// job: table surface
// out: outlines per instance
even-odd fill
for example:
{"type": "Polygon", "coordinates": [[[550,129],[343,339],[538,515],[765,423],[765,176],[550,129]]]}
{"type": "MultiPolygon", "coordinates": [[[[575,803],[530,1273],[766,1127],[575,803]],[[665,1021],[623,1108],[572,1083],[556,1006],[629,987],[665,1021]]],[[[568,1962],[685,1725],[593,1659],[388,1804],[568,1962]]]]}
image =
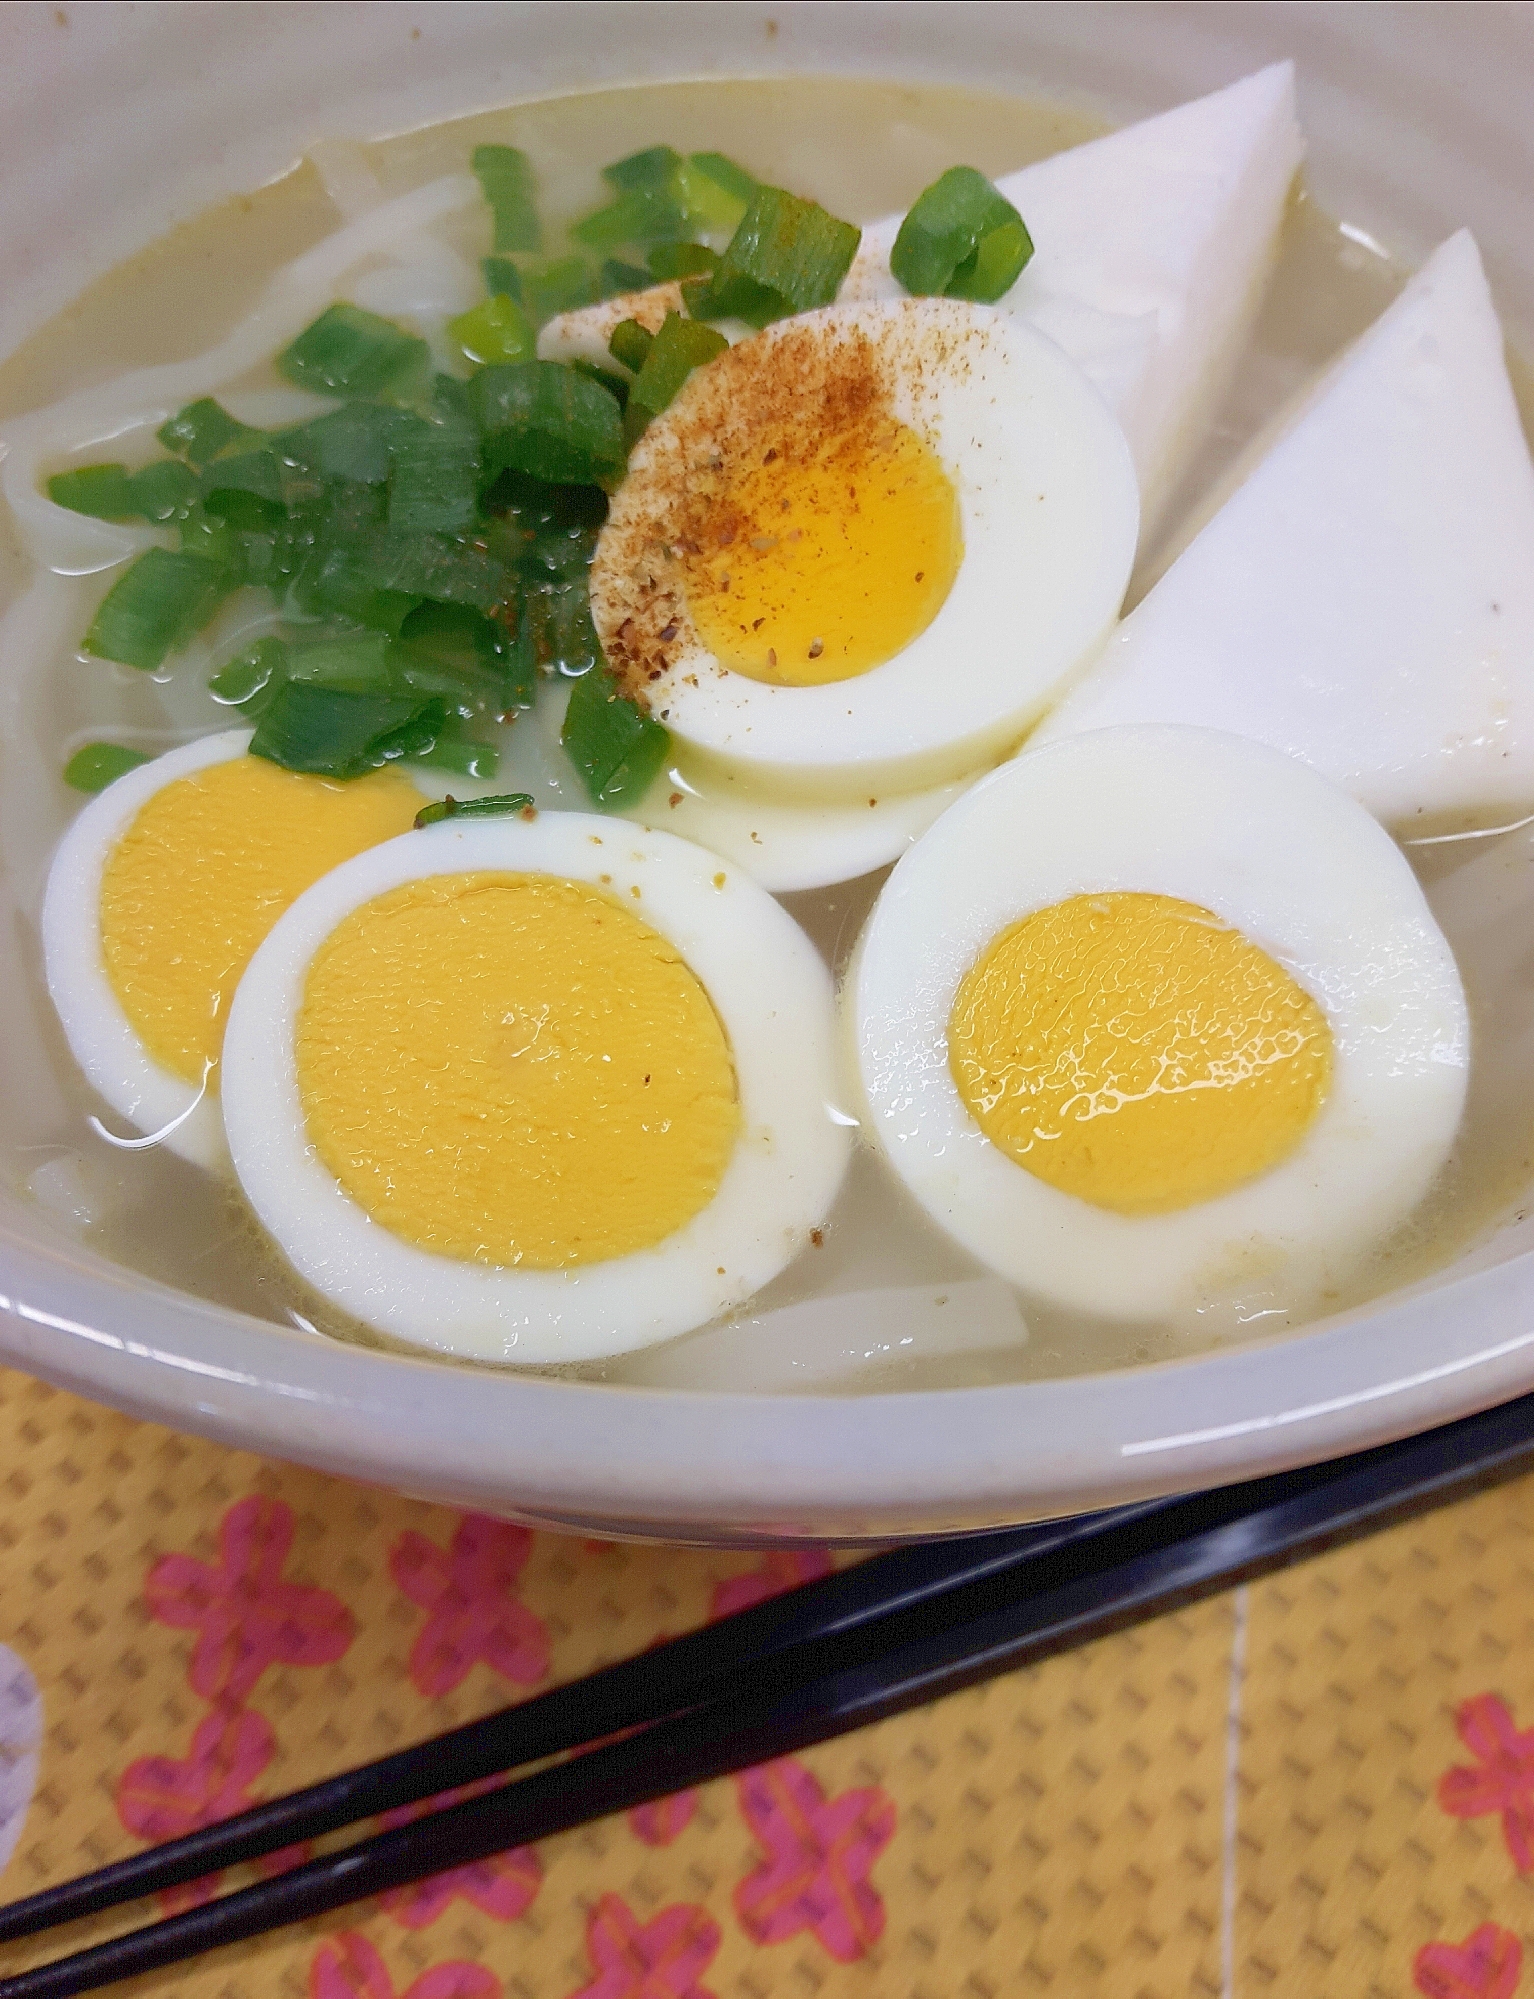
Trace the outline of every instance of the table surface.
{"type": "MultiPolygon", "coordinates": [[[[1306,1999],[1514,1999],[1534,1911],[1534,1477],[822,1747],[119,1989],[187,1999],[975,1999],[1043,1991],[1133,1999],[1304,1994],[1306,1999]]],[[[12,1373],[0,1372],[0,1895],[17,1896],[442,1729],[826,1570],[820,1553],[737,1554],[568,1540],[412,1501],[139,1424],[12,1373]]],[[[60,1935],[73,1948],[145,1918],[141,1907],[60,1935]]],[[[43,1953],[0,1946],[0,1971],[17,1970],[43,1953]]]]}

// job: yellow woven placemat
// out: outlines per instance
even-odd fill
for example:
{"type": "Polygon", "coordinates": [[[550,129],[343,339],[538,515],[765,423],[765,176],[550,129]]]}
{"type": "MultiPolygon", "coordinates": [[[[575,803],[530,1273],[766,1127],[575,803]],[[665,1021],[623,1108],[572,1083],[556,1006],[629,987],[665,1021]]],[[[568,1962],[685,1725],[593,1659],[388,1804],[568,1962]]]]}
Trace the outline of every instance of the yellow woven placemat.
{"type": "MultiPolygon", "coordinates": [[[[121,1989],[191,1999],[912,1999],[1058,1992],[1169,1999],[1195,1994],[1513,1999],[1534,1920],[1534,1481],[1513,1484],[1251,1586],[779,1763],[121,1989]]],[[[466,1516],[140,1425],[11,1373],[0,1379],[0,1894],[20,1895],[589,1669],[825,1567],[814,1554],[740,1555],[579,1542],[466,1516]]],[[[49,1940],[73,1948],[145,1917],[140,1908],[49,1940]]],[[[0,1948],[0,1973],[42,1953],[0,1948]]]]}

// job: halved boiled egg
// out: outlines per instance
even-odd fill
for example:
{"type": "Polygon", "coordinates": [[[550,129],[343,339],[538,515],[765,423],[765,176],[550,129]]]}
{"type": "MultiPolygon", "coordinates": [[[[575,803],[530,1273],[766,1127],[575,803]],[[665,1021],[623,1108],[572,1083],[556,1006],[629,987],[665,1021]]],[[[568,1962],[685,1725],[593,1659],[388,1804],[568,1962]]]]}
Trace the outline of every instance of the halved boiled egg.
{"type": "Polygon", "coordinates": [[[1131,1321],[1232,1323],[1317,1304],[1414,1209],[1445,1162],[1461,1115],[1470,1056],[1466,1003],[1453,957],[1402,854],[1360,805],[1305,766],[1257,743],[1193,728],[1126,728],[1089,733],[1025,754],[969,791],[895,869],[870,918],[850,969],[845,1003],[872,1135],[895,1171],[953,1238],[1026,1292],[1064,1306],[1131,1321]]]}
{"type": "Polygon", "coordinates": [[[226,1156],[217,1099],[220,1050],[234,989],[252,953],[280,914],[327,869],[408,828],[425,799],[402,774],[388,769],[345,783],[291,772],[246,753],[252,731],[234,729],[185,745],[123,775],[84,807],[65,834],[52,863],[42,916],[46,977],[71,1050],[95,1091],[137,1128],[198,1165],[215,1166],[226,1156]]]}
{"type": "MultiPolygon", "coordinates": [[[[707,800],[726,794],[725,835],[759,803],[802,814],[807,838],[824,807],[886,815],[885,845],[863,868],[895,856],[912,838],[913,800],[987,769],[1008,752],[1102,642],[1118,610],[1134,554],[1139,508],[1132,462],[1120,427],[1084,376],[1050,340],[1002,312],[960,301],[922,298],[839,306],[778,323],[697,371],[637,446],[599,541],[590,581],[594,619],[611,669],[673,732],[690,834],[712,845],[707,800]]],[[[790,879],[761,872],[771,887],[809,887],[845,876],[839,857],[808,871],[796,856],[790,879]]]]}
{"type": "Polygon", "coordinates": [[[585,814],[551,813],[525,819],[441,823],[358,856],[319,881],[274,928],[240,983],[224,1048],[223,1109],[235,1172],[257,1215],[303,1278],[348,1313],[401,1340],[482,1359],[560,1363],[616,1353],[699,1326],[743,1301],[798,1254],[831,1205],[848,1159],[848,1113],[839,1109],[830,975],[802,930],[745,872],[676,837],[585,814]]]}

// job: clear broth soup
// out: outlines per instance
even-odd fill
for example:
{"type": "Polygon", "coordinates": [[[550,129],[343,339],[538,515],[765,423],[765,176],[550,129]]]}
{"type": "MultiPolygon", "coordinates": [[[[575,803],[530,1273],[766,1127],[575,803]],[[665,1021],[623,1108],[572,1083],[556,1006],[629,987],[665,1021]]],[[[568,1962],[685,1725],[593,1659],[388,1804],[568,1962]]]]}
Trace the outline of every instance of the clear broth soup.
{"type": "MultiPolygon", "coordinates": [[[[1067,108],[981,93],[822,78],[647,86],[546,100],[465,118],[359,148],[323,148],[275,184],[210,210],[99,281],[0,368],[0,423],[142,365],[192,356],[215,344],[247,313],[270,276],[341,223],[330,192],[363,166],[390,196],[465,166],[475,143],[513,143],[535,161],[546,219],[558,226],[603,198],[600,165],[651,143],[726,151],[760,175],[859,220],[898,210],[957,159],[996,176],[1098,133],[1101,124],[1067,108]]],[[[15,644],[0,668],[0,852],[15,948],[0,956],[8,1083],[0,1099],[0,1184],[54,1231],[134,1270],[217,1304],[333,1337],[385,1344],[304,1286],[228,1186],[165,1152],[114,1149],[86,1121],[97,1107],[67,1049],[42,980],[36,922],[50,853],[75,804],[57,776],[73,746],[105,733],[152,753],[228,724],[187,659],[154,676],[15,644]]],[[[1474,1053],[1467,1110],[1453,1157],[1433,1193],[1404,1230],[1378,1250],[1331,1310],[1427,1280],[1456,1258],[1499,1261],[1525,1232],[1526,1191],[1534,1174],[1534,992],[1524,939],[1534,932],[1534,827],[1435,837],[1407,850],[1461,966],[1473,1015],[1474,1053]]],[[[1183,488],[1190,504],[1299,385],[1381,313],[1405,276],[1367,235],[1325,215],[1300,191],[1290,206],[1275,276],[1251,346],[1183,488]]],[[[823,1237],[725,1327],[689,1334],[665,1346],[574,1370],[590,1378],[639,1383],[732,1382],[730,1353],[750,1354],[763,1311],[824,1297],[871,1289],[958,1285],[985,1272],[923,1216],[870,1150],[859,1151],[823,1237]]],[[[980,1350],[957,1332],[942,1351],[905,1353],[896,1340],[809,1386],[842,1393],[1050,1378],[1174,1358],[1233,1339],[1278,1335],[1297,1323],[1279,1298],[1233,1299],[1192,1332],[1089,1320],[1024,1300],[1028,1339],[980,1350]]],[[[886,872],[782,900],[839,972],[886,872]]],[[[0,531],[0,611],[21,598],[30,572],[7,517],[0,531]]],[[[1130,589],[1133,602],[1159,567],[1150,548],[1130,589]]],[[[79,581],[81,632],[102,583],[79,581]]],[[[1534,407],[1528,374],[1514,368],[1525,423],[1534,407]]]]}

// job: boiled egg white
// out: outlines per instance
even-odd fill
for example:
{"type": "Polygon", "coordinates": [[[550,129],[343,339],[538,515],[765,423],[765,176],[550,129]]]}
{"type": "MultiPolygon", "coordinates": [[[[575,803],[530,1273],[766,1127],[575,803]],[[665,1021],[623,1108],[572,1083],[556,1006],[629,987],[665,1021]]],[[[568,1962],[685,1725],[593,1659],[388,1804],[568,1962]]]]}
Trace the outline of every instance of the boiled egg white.
{"type": "Polygon", "coordinates": [[[139,1132],[199,1165],[216,1167],[226,1157],[218,1100],[219,1051],[235,986],[254,949],[280,913],[329,867],[408,828],[425,799],[398,771],[381,771],[347,783],[294,773],[246,753],[251,730],[224,731],[177,748],[121,776],[84,807],[64,835],[52,862],[41,916],[47,984],[72,1052],[94,1090],[139,1132]]]}
{"type": "Polygon", "coordinates": [[[827,807],[873,816],[858,825],[854,870],[834,837],[817,866],[799,848],[781,871],[758,870],[772,888],[814,887],[892,859],[947,801],[941,788],[971,781],[1007,753],[1102,643],[1117,613],[1134,554],[1139,509],[1133,467],[1121,429],[1084,376],[1049,340],[997,310],[946,299],[910,299],[833,307],[779,323],[696,371],[636,447],[598,544],[590,579],[593,615],[610,668],[674,735],[677,769],[643,804],[647,819],[680,791],[690,837],[739,852],[737,822],[770,805],[795,815],[810,846],[827,807]],[[708,801],[725,800],[715,840],[708,801]]]}
{"type": "Polygon", "coordinates": [[[871,914],[848,974],[844,1010],[874,1142],[930,1215],[985,1264],[1039,1300],[1124,1321],[1220,1324],[1317,1307],[1419,1203],[1446,1160],[1461,1116],[1470,1054],[1466,1003],[1453,957],[1402,854],[1364,809],[1300,762],[1246,740],[1192,728],[1123,728],[1082,735],[1023,755],[968,792],[897,866],[871,914]]]}
{"type": "Polygon", "coordinates": [[[831,978],[803,931],[744,871],[674,836],[587,814],[546,813],[485,821],[447,820],[359,855],[318,882],[273,929],[240,982],[224,1047],[223,1108],[234,1170],[257,1216],[300,1275],[345,1312],[404,1342],[481,1359],[555,1364],[617,1353],[700,1326],[744,1301],[798,1254],[830,1208],[847,1162],[849,1114],[840,1108],[831,978]]]}

